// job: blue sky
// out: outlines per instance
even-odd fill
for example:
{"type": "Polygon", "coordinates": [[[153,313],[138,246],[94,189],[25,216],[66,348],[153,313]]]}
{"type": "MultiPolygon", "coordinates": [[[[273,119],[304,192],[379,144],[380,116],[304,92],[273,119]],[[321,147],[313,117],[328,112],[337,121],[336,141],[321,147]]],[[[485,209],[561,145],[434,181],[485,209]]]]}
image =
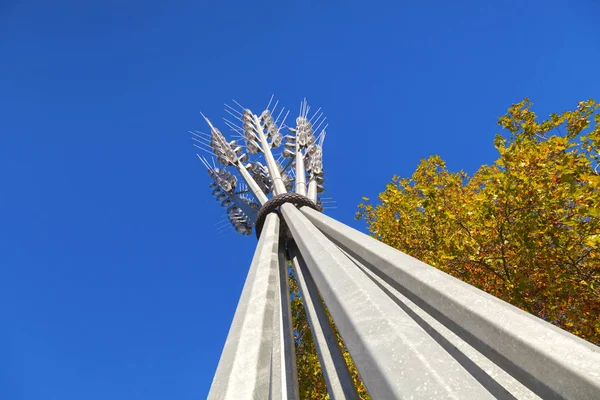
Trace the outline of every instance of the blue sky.
{"type": "Polygon", "coordinates": [[[600,98],[597,70],[600,63],[600,3],[590,0],[575,2],[553,1],[338,1],[105,1],[97,2],[4,0],[0,2],[0,288],[0,399],[12,400],[197,399],[206,397],[252,256],[255,238],[231,234],[219,239],[215,227],[223,211],[210,194],[208,177],[195,155],[187,130],[205,128],[199,110],[217,122],[224,116],[222,104],[234,98],[259,113],[273,92],[283,104],[296,109],[305,95],[314,107],[322,106],[330,120],[324,158],[327,191],[338,203],[328,214],[363,230],[364,226],[352,219],[362,195],[375,197],[394,174],[409,176],[421,158],[440,153],[451,169],[472,172],[495,159],[493,137],[498,131],[495,120],[511,104],[529,95],[539,115],[575,107],[579,99],[600,98]]]}

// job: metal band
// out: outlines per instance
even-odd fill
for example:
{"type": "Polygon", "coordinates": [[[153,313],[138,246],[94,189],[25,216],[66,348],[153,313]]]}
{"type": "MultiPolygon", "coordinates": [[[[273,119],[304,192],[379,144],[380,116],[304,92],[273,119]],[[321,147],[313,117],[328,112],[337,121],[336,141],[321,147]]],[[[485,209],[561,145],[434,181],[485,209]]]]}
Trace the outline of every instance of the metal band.
{"type": "Polygon", "coordinates": [[[268,200],[261,208],[258,212],[255,224],[256,237],[259,238],[267,215],[272,212],[275,212],[279,214],[278,208],[285,203],[291,203],[298,207],[306,206],[317,211],[321,211],[315,203],[307,197],[296,193],[285,193],[283,194],[277,195],[268,200]]]}

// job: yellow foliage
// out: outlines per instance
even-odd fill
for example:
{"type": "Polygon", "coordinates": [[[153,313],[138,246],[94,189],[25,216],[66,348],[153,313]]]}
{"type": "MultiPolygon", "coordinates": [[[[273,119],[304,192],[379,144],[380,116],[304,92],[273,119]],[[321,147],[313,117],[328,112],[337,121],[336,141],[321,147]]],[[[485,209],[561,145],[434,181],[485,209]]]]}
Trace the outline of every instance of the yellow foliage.
{"type": "Polygon", "coordinates": [[[491,165],[483,165],[472,177],[463,172],[449,172],[443,160],[437,155],[421,161],[411,178],[394,177],[378,197],[379,204],[361,203],[356,217],[365,220],[372,235],[382,241],[558,326],[600,345],[600,181],[599,171],[600,117],[597,111],[599,105],[591,100],[579,103],[575,110],[551,115],[549,119],[539,123],[528,99],[510,107],[507,114],[499,118],[498,124],[509,132],[506,136],[497,135],[494,143],[500,157],[491,165]]]}

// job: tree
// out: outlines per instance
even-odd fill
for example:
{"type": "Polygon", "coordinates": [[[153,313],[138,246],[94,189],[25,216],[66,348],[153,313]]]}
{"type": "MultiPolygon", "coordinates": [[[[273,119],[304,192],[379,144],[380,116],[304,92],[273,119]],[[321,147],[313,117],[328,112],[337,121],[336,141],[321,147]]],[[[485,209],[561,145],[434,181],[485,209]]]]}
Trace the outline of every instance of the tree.
{"type": "Polygon", "coordinates": [[[508,113],[499,118],[498,124],[507,132],[505,136],[497,135],[494,144],[500,155],[493,165],[483,165],[472,177],[464,172],[450,172],[439,155],[421,161],[411,178],[394,177],[379,196],[379,204],[373,205],[367,198],[360,204],[357,219],[363,218],[374,237],[460,279],[596,344],[600,344],[600,178],[599,173],[600,115],[597,111],[599,105],[592,100],[580,102],[575,110],[552,115],[539,123],[529,99],[509,107],[508,113]]]}

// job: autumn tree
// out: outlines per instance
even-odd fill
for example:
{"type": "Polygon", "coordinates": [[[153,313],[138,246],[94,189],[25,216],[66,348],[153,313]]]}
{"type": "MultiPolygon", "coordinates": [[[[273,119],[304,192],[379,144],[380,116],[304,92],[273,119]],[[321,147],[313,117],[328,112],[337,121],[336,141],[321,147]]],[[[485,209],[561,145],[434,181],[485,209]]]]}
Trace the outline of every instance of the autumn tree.
{"type": "Polygon", "coordinates": [[[593,343],[600,344],[600,181],[599,169],[600,117],[597,103],[591,100],[579,103],[575,110],[551,115],[541,122],[531,109],[532,103],[527,99],[511,106],[498,122],[505,134],[496,136],[494,143],[499,157],[493,164],[482,166],[472,177],[464,172],[450,172],[441,158],[437,155],[421,161],[411,178],[394,176],[374,205],[367,197],[359,207],[357,218],[363,218],[374,237],[470,284],[475,286],[593,343]]]}

